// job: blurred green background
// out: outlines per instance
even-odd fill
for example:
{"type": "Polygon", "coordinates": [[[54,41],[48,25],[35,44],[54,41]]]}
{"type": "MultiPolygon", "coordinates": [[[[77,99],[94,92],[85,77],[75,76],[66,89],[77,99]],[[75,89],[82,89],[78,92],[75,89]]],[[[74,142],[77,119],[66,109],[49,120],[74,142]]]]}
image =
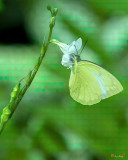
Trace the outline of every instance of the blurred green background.
{"type": "Polygon", "coordinates": [[[48,38],[50,14],[45,7],[49,4],[53,7],[57,7],[59,11],[57,17],[52,37],[68,44],[81,37],[84,43],[88,37],[88,42],[81,56],[82,59],[86,59],[97,63],[115,75],[122,84],[124,88],[123,92],[110,98],[106,99],[95,105],[91,106],[84,106],[76,102],[70,97],[68,84],[70,71],[61,65],[62,54],[60,50],[57,46],[51,44],[44,60],[33,82],[13,116],[5,128],[4,132],[0,136],[0,160],[88,160],[99,160],[122,159],[111,157],[111,153],[118,156],[125,154],[124,159],[128,160],[128,71],[128,0],[73,0],[10,0],[0,0],[0,114],[9,101],[12,89],[20,79],[27,75],[29,71],[33,68],[34,64],[40,53],[41,45],[45,36],[46,40],[48,38]]]}

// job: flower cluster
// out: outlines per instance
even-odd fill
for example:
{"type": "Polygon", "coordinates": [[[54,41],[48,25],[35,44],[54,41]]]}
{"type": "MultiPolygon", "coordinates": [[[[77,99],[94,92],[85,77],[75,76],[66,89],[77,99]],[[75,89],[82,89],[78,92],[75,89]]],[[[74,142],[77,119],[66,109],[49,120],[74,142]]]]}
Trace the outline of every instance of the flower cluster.
{"type": "Polygon", "coordinates": [[[58,41],[54,39],[51,40],[51,42],[59,46],[61,50],[63,53],[63,55],[61,63],[63,66],[71,68],[73,63],[73,59],[75,55],[78,55],[78,51],[79,51],[82,45],[82,39],[81,38],[77,39],[76,41],[74,41],[69,45],[66,44],[58,41]]]}

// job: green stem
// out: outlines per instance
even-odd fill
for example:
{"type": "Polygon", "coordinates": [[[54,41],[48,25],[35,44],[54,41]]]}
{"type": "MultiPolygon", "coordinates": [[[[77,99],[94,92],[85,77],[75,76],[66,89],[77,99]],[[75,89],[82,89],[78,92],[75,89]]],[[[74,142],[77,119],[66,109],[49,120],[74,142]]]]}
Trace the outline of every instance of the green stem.
{"type": "Polygon", "coordinates": [[[12,112],[10,116],[10,118],[16,109],[18,105],[22,99],[27,90],[30,86],[39,68],[44,58],[46,52],[48,48],[52,34],[52,28],[50,28],[50,30],[48,40],[46,45],[45,47],[43,43],[43,46],[44,48],[42,52],[41,53],[41,54],[38,59],[37,63],[36,63],[34,68],[33,71],[33,72],[30,79],[29,80],[25,85],[21,91],[19,95],[17,100],[16,101],[15,105],[13,107],[12,112]]]}
{"type": "MultiPolygon", "coordinates": [[[[38,70],[44,58],[50,42],[52,34],[52,31],[55,24],[55,17],[52,15],[51,21],[49,26],[50,28],[48,39],[46,45],[44,43],[42,46],[41,53],[35,65],[33,70],[30,72],[29,73],[27,77],[26,84],[24,86],[17,95],[14,95],[16,99],[13,101],[11,100],[10,104],[8,106],[7,110],[3,111],[2,116],[1,114],[2,119],[1,117],[0,130],[0,134],[1,134],[5,126],[5,125],[12,116],[18,105],[22,99],[27,90],[30,86],[34,78],[35,77],[38,70]]],[[[13,88],[14,92],[13,90],[14,94],[17,90],[18,89],[14,90],[13,88]]],[[[57,11],[56,12],[57,14],[57,11]]]]}

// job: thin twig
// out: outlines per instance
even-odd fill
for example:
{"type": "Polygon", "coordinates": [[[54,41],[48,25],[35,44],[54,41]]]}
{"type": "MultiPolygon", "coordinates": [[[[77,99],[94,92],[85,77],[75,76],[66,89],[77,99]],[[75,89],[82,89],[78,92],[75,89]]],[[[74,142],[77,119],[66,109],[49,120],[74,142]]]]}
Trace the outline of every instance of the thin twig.
{"type": "Polygon", "coordinates": [[[39,57],[35,65],[33,70],[29,72],[28,77],[27,75],[26,83],[22,89],[20,89],[20,85],[21,81],[14,87],[12,92],[11,95],[10,103],[4,108],[1,116],[0,129],[0,134],[1,134],[5,126],[5,125],[12,116],[14,112],[18,106],[18,105],[22,99],[24,95],[30,86],[33,80],[36,75],[36,73],[37,73],[40,66],[44,58],[50,42],[52,34],[52,31],[55,24],[55,17],[57,13],[57,8],[54,8],[52,13],[51,11],[51,13],[52,17],[50,23],[49,28],[50,26],[50,29],[48,39],[46,45],[43,43],[40,56],[39,57]]]}

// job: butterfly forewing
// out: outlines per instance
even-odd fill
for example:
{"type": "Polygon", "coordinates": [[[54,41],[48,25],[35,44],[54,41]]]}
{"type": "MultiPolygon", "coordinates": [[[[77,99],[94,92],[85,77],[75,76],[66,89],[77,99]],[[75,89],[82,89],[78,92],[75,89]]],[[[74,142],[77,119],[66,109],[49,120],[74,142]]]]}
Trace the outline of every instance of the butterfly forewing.
{"type": "Polygon", "coordinates": [[[86,61],[81,61],[77,64],[80,65],[85,66],[85,68],[87,68],[97,79],[101,88],[102,92],[102,99],[104,99],[114,95],[122,91],[123,89],[123,88],[119,81],[110,73],[106,70],[99,66],[93,63],[86,61]]]}

